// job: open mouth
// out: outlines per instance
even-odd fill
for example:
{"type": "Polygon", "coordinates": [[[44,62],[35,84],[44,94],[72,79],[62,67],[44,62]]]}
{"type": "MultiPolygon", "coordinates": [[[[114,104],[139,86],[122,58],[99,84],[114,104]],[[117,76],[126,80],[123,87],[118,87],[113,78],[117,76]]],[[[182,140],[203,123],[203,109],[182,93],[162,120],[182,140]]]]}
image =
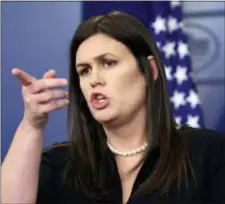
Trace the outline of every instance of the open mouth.
{"type": "Polygon", "coordinates": [[[104,103],[106,101],[106,97],[105,97],[102,95],[97,95],[96,98],[97,102],[100,103],[104,103]]]}
{"type": "Polygon", "coordinates": [[[94,94],[93,94],[91,98],[91,104],[93,108],[98,109],[102,109],[106,107],[109,103],[109,101],[108,97],[105,96],[105,95],[98,93],[94,94]]]}

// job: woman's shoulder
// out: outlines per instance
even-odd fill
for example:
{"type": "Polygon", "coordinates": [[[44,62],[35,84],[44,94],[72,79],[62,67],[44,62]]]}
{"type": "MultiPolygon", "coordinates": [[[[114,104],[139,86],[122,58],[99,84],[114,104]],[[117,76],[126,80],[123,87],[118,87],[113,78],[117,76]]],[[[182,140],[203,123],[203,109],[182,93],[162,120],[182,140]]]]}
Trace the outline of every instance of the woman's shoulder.
{"type": "Polygon", "coordinates": [[[195,158],[195,156],[199,158],[201,156],[205,158],[207,157],[205,156],[210,156],[210,158],[213,154],[216,158],[218,156],[221,158],[222,155],[225,159],[225,134],[211,129],[201,128],[196,128],[186,127],[180,130],[181,135],[184,139],[185,143],[186,143],[191,155],[195,158]]]}
{"type": "Polygon", "coordinates": [[[185,129],[182,134],[185,140],[187,145],[192,168],[198,183],[199,189],[201,193],[205,198],[205,199],[214,203],[225,203],[224,191],[225,187],[225,173],[224,175],[225,169],[225,134],[217,131],[203,128],[200,129],[190,128],[185,129]]]}
{"type": "Polygon", "coordinates": [[[225,143],[225,133],[219,132],[211,129],[201,128],[200,128],[185,127],[180,129],[180,134],[188,143],[191,146],[201,145],[206,146],[210,145],[211,146],[224,145],[225,143]]]}
{"type": "Polygon", "coordinates": [[[70,152],[69,152],[71,145],[71,143],[67,142],[62,142],[58,143],[55,143],[43,149],[42,154],[42,159],[41,157],[42,163],[44,163],[52,166],[53,165],[58,165],[62,164],[69,158],[70,152]]]}

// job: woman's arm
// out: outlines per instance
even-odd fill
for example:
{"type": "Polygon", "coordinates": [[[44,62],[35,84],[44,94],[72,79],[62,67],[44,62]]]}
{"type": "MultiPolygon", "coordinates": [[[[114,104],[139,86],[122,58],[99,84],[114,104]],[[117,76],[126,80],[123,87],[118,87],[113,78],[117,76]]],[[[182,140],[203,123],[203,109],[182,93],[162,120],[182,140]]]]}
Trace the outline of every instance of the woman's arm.
{"type": "Polygon", "coordinates": [[[15,134],[11,145],[2,165],[1,179],[2,197],[2,203],[36,203],[40,163],[43,135],[44,128],[48,120],[48,113],[63,107],[67,106],[68,102],[67,96],[68,96],[67,92],[62,90],[53,90],[53,88],[64,87],[68,82],[64,79],[56,79],[54,70],[47,72],[42,79],[38,80],[31,76],[29,74],[18,69],[14,69],[13,74],[17,76],[23,84],[22,91],[25,107],[23,119],[18,128],[15,134]]]}
{"type": "Polygon", "coordinates": [[[35,203],[36,201],[37,190],[40,162],[42,145],[43,135],[43,130],[37,130],[25,123],[21,122],[15,135],[11,145],[8,152],[2,165],[2,176],[1,180],[2,192],[2,203],[35,203]]]}

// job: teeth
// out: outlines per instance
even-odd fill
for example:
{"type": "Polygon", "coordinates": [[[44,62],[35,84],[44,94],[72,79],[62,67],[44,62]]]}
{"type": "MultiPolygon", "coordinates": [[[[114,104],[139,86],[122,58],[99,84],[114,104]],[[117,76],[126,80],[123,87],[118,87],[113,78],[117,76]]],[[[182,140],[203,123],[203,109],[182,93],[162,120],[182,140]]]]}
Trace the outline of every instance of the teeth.
{"type": "Polygon", "coordinates": [[[97,99],[99,103],[101,103],[105,101],[105,99],[97,99]]]}
{"type": "Polygon", "coordinates": [[[104,96],[100,95],[98,95],[97,98],[98,100],[103,99],[104,99],[104,96]]]}

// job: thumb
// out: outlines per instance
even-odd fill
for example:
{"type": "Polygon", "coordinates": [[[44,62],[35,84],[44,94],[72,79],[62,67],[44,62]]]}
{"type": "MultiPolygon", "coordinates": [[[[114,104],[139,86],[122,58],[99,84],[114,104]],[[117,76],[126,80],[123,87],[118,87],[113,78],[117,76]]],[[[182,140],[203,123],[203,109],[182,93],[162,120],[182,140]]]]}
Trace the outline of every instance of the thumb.
{"type": "Polygon", "coordinates": [[[52,70],[47,71],[43,76],[44,79],[51,78],[55,78],[56,74],[56,71],[52,69],[52,70]]]}

